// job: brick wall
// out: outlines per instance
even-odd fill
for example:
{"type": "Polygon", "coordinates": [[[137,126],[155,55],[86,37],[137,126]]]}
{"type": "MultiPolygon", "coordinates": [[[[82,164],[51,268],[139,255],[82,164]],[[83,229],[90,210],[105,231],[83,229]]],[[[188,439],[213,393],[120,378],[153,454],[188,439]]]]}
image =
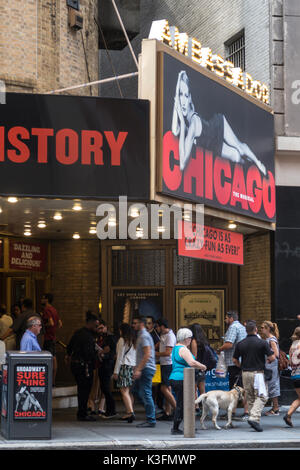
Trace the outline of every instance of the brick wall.
{"type": "Polygon", "coordinates": [[[54,295],[54,305],[58,310],[62,319],[63,327],[59,332],[59,339],[65,342],[68,342],[73,332],[84,325],[85,319],[85,313],[89,308],[98,314],[99,293],[100,285],[99,273],[100,253],[100,242],[97,240],[81,240],[71,241],[59,240],[53,241],[50,242],[51,252],[51,291],[54,295]]]}
{"type": "Polygon", "coordinates": [[[270,234],[263,234],[250,237],[244,241],[244,265],[240,270],[240,308],[241,320],[253,319],[257,321],[259,326],[265,320],[271,320],[271,280],[270,257],[270,234]]]}
{"type": "MultiPolygon", "coordinates": [[[[0,78],[6,82],[7,90],[17,92],[36,92],[41,93],[98,79],[98,29],[94,19],[97,15],[97,0],[80,0],[80,12],[83,16],[84,22],[84,30],[74,31],[68,25],[68,11],[66,0],[9,0],[11,1],[0,0],[0,78]]],[[[94,86],[91,91],[88,87],[77,90],[71,93],[82,95],[98,95],[98,87],[94,86]]]]}

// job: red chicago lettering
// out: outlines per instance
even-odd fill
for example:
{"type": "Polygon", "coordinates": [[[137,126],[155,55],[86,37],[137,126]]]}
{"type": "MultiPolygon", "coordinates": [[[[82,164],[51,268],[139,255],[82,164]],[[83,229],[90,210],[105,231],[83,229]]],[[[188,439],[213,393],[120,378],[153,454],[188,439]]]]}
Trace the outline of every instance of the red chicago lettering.
{"type": "Polygon", "coordinates": [[[196,148],[196,158],[191,158],[188,164],[184,173],[184,192],[192,194],[192,180],[195,179],[196,183],[196,196],[203,197],[203,151],[201,148],[196,148]]]}
{"type": "Polygon", "coordinates": [[[182,174],[179,165],[179,143],[178,138],[175,137],[171,131],[169,131],[164,135],[163,140],[163,179],[168,189],[172,191],[176,191],[180,187],[182,174]]]}
{"type": "Polygon", "coordinates": [[[247,192],[248,196],[254,199],[255,202],[249,201],[249,205],[253,213],[257,213],[260,211],[262,203],[262,181],[259,170],[256,166],[250,166],[247,176],[247,192]]]}
{"type": "Polygon", "coordinates": [[[240,195],[246,195],[246,191],[244,175],[243,169],[241,165],[237,164],[236,163],[234,170],[232,186],[232,188],[231,199],[230,204],[235,207],[237,202],[240,202],[242,207],[244,210],[248,210],[248,202],[247,200],[240,197],[240,195]]]}
{"type": "Polygon", "coordinates": [[[264,178],[263,183],[263,203],[266,215],[271,219],[275,215],[276,207],[275,181],[273,174],[269,171],[268,172],[269,179],[268,180],[264,178]]]}
{"type": "Polygon", "coordinates": [[[195,152],[191,157],[185,170],[182,173],[179,166],[179,143],[178,138],[173,135],[170,130],[163,136],[163,180],[166,186],[170,191],[175,192],[179,189],[183,181],[183,185],[184,193],[188,195],[192,194],[202,199],[204,191],[206,200],[214,200],[214,195],[219,204],[223,206],[229,205],[235,207],[239,203],[242,209],[249,213],[257,214],[264,210],[267,217],[271,220],[275,215],[276,209],[275,182],[273,174],[269,171],[268,178],[263,177],[256,166],[252,165],[249,169],[245,178],[243,167],[239,164],[234,164],[223,158],[217,157],[213,158],[212,152],[204,152],[201,148],[197,147],[195,152]],[[196,183],[194,188],[193,181],[196,183]]]}
{"type": "Polygon", "coordinates": [[[208,199],[213,200],[213,171],[213,154],[210,152],[205,152],[205,198],[208,199]]]}
{"type": "Polygon", "coordinates": [[[223,205],[228,204],[230,198],[231,192],[231,183],[227,182],[222,183],[222,174],[227,178],[231,178],[231,166],[229,161],[218,157],[215,159],[214,170],[214,177],[215,191],[216,197],[219,203],[223,205]]]}

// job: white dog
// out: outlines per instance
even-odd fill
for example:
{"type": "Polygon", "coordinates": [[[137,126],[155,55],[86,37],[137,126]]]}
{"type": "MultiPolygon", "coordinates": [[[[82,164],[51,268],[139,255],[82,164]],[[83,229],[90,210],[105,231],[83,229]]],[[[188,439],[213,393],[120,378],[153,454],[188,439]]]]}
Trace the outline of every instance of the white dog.
{"type": "Polygon", "coordinates": [[[232,422],[232,413],[235,408],[240,400],[244,400],[245,394],[244,389],[236,385],[231,391],[213,390],[201,395],[197,398],[195,402],[196,404],[202,402],[202,415],[200,421],[202,429],[206,429],[204,423],[204,421],[210,410],[212,414],[212,421],[216,429],[218,430],[222,429],[217,425],[217,419],[219,411],[219,408],[227,410],[228,416],[228,421],[225,427],[233,427],[232,422]]]}

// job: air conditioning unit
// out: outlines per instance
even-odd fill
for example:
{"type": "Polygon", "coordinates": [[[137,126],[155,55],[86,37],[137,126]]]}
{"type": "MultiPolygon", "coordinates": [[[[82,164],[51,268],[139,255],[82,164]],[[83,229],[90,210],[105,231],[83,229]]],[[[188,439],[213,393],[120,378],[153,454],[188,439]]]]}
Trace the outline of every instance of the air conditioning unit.
{"type": "Polygon", "coordinates": [[[83,29],[83,15],[78,11],[73,8],[69,8],[69,27],[75,30],[79,30],[83,29]]]}

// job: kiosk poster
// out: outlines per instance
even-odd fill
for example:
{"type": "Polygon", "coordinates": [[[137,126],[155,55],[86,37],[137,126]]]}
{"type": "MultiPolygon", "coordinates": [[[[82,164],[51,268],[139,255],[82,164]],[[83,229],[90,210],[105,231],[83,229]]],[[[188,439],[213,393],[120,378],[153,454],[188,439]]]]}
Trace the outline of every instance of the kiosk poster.
{"type": "Polygon", "coordinates": [[[245,92],[236,92],[234,87],[226,86],[201,71],[201,67],[194,68],[164,52],[163,57],[163,93],[162,108],[163,120],[162,129],[161,170],[159,182],[159,191],[166,195],[263,220],[274,223],[276,210],[274,156],[274,117],[270,109],[263,105],[254,103],[245,92]]]}
{"type": "Polygon", "coordinates": [[[2,402],[1,413],[2,417],[7,418],[7,403],[8,383],[8,369],[7,364],[4,364],[2,368],[3,375],[2,378],[2,402]]]}
{"type": "Polygon", "coordinates": [[[14,419],[17,420],[31,419],[46,420],[48,411],[48,389],[47,385],[48,381],[48,368],[46,364],[40,365],[36,364],[32,365],[20,365],[15,365],[14,378],[14,419]]]}

